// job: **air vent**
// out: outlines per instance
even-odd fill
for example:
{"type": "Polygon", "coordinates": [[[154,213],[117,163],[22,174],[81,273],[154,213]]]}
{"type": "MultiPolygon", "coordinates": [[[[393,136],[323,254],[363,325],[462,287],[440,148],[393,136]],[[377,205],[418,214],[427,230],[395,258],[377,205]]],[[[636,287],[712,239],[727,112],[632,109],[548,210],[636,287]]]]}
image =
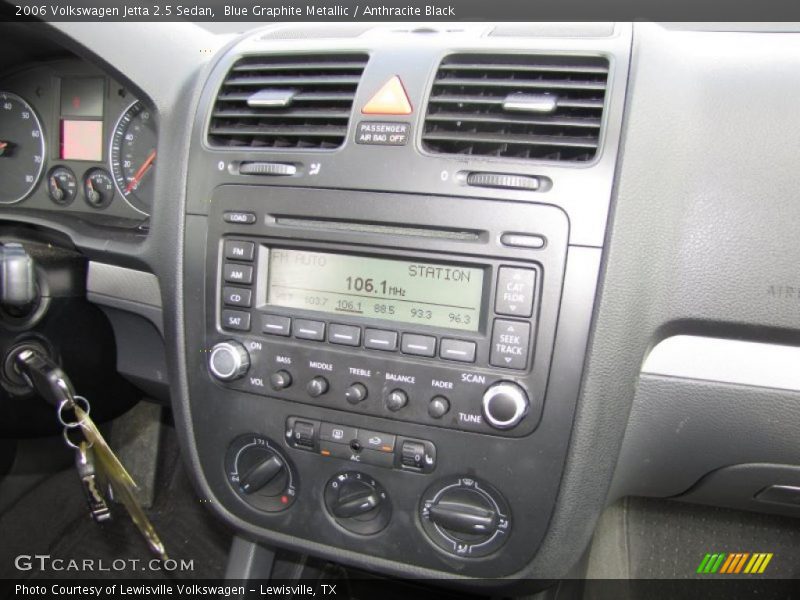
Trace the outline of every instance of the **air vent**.
{"type": "Polygon", "coordinates": [[[608,73],[608,60],[598,57],[527,55],[452,55],[441,62],[430,96],[423,134],[423,145],[429,151],[436,153],[559,161],[584,162],[593,160],[598,150],[608,73]]]}
{"type": "Polygon", "coordinates": [[[211,145],[236,148],[317,149],[332,149],[340,147],[346,138],[353,101],[362,74],[369,57],[363,54],[277,55],[249,57],[240,60],[233,66],[223,83],[213,109],[207,137],[211,145]]]}

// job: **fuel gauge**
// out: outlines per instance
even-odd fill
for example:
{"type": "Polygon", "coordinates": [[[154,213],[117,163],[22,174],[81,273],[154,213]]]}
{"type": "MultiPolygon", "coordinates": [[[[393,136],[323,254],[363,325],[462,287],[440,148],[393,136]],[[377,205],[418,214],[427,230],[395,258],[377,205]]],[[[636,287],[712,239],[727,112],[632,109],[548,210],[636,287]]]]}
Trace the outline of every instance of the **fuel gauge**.
{"type": "Polygon", "coordinates": [[[77,179],[72,170],[64,166],[59,166],[52,169],[48,174],[47,178],[48,192],[51,199],[57,204],[64,206],[71,204],[77,195],[78,189],[77,179]]]}
{"type": "Polygon", "coordinates": [[[86,172],[83,183],[84,192],[84,196],[87,203],[94,208],[101,209],[105,208],[112,202],[114,195],[114,183],[109,174],[106,170],[99,168],[93,168],[86,172]]]}

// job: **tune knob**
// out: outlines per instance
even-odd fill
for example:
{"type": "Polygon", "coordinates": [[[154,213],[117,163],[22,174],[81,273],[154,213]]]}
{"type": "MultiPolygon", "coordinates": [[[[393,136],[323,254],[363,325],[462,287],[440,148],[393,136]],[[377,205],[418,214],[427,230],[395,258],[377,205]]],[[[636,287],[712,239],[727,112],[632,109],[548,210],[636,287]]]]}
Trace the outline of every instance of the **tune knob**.
{"type": "Polygon", "coordinates": [[[493,427],[497,429],[510,429],[518,425],[528,412],[529,406],[529,400],[525,390],[515,383],[507,381],[501,381],[490,386],[483,395],[482,408],[485,420],[493,427]]]}
{"type": "Polygon", "coordinates": [[[248,371],[250,364],[249,354],[244,346],[238,342],[231,340],[229,341],[217,343],[212,349],[209,361],[209,366],[210,370],[215,377],[222,381],[232,381],[241,377],[248,371]]]}

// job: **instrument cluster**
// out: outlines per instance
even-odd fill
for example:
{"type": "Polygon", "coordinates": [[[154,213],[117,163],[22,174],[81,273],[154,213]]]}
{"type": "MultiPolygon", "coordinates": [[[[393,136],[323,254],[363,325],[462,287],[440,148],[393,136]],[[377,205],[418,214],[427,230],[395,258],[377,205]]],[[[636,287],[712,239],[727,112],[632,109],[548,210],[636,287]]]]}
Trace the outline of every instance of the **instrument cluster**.
{"type": "Polygon", "coordinates": [[[105,215],[141,221],[149,216],[154,199],[154,177],[156,166],[157,129],[155,113],[148,103],[133,96],[127,88],[91,65],[77,59],[65,59],[21,68],[12,74],[0,75],[0,205],[105,215]]]}

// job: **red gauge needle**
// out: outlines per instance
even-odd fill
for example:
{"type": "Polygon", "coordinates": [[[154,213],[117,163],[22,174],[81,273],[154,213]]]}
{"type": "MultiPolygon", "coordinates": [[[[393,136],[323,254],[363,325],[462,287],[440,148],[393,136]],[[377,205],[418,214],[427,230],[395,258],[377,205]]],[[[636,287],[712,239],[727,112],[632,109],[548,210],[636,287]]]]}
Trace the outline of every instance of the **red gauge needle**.
{"type": "Polygon", "coordinates": [[[152,165],[156,157],[156,150],[153,150],[148,156],[144,162],[139,168],[129,182],[125,189],[125,194],[130,193],[133,188],[138,184],[144,175],[152,165]]]}

